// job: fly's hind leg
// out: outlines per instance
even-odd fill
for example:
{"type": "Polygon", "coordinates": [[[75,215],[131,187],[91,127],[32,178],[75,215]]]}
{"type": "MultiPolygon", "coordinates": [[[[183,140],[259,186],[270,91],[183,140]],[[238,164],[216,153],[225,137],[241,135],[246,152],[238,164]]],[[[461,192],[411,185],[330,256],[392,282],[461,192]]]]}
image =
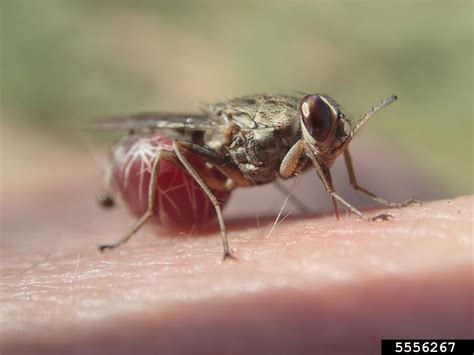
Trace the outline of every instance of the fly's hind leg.
{"type": "MultiPolygon", "coordinates": [[[[229,246],[229,242],[227,239],[227,232],[222,214],[222,210],[218,200],[204,180],[198,173],[184,155],[183,152],[189,151],[193,151],[193,145],[185,142],[175,141],[173,143],[173,151],[181,163],[181,164],[196,182],[207,197],[214,207],[217,216],[217,220],[219,223],[219,227],[221,232],[222,242],[224,249],[224,260],[229,259],[235,259],[235,257],[231,254],[229,246]]],[[[199,155],[202,159],[206,160],[206,155],[200,154],[199,155]]]]}
{"type": "Polygon", "coordinates": [[[113,249],[127,242],[148,220],[152,217],[156,202],[157,183],[159,174],[159,163],[161,159],[164,159],[174,163],[176,160],[173,153],[164,150],[160,150],[155,158],[151,169],[150,176],[150,181],[148,187],[148,193],[147,210],[133,226],[117,241],[111,244],[107,244],[99,245],[99,250],[102,252],[106,250],[113,249]]]}
{"type": "Polygon", "coordinates": [[[101,207],[105,208],[109,208],[113,207],[115,203],[113,199],[110,194],[106,191],[100,191],[97,195],[96,200],[97,198],[97,202],[101,207]]]}
{"type": "Polygon", "coordinates": [[[415,199],[410,199],[402,203],[392,202],[382,198],[378,196],[366,189],[360,186],[357,182],[352,162],[352,159],[349,150],[346,148],[344,152],[344,157],[348,173],[351,186],[356,190],[363,193],[368,196],[375,201],[381,204],[391,207],[399,208],[411,205],[419,205],[422,203],[415,199]]]}

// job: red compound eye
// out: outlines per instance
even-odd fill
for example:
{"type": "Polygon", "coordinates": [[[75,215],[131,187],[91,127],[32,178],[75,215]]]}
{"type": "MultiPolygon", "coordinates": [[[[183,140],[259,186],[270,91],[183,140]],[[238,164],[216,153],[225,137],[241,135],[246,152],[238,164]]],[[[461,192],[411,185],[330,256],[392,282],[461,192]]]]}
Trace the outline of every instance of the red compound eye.
{"type": "MultiPolygon", "coordinates": [[[[155,157],[160,149],[172,151],[171,140],[159,135],[155,134],[147,137],[129,136],[113,147],[112,154],[111,188],[127,205],[133,214],[140,216],[146,212],[148,201],[148,186],[150,181],[151,171],[155,157]]],[[[215,209],[193,178],[182,169],[163,159],[159,163],[159,173],[155,209],[155,219],[164,225],[173,226],[187,226],[204,224],[216,218],[215,209]]],[[[198,172],[205,169],[224,182],[226,178],[216,169],[208,166],[200,159],[193,155],[186,155],[188,160],[198,172]]],[[[220,202],[222,208],[227,203],[231,191],[212,191],[220,202]]]]}
{"type": "Polygon", "coordinates": [[[310,135],[318,141],[324,141],[327,137],[333,124],[334,118],[329,105],[322,99],[320,95],[307,95],[302,100],[300,107],[300,112],[302,116],[304,124],[310,135]]]}

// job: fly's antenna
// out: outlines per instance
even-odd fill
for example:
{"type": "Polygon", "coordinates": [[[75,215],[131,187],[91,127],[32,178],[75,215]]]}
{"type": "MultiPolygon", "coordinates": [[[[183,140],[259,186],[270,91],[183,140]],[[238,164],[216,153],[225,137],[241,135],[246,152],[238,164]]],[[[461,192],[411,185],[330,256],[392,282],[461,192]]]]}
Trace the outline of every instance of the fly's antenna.
{"type": "Polygon", "coordinates": [[[350,133],[348,138],[344,144],[348,144],[353,138],[358,131],[369,119],[371,117],[385,107],[392,103],[398,99],[396,95],[392,95],[383,100],[377,105],[371,109],[371,110],[364,114],[360,120],[359,119],[350,133]]]}

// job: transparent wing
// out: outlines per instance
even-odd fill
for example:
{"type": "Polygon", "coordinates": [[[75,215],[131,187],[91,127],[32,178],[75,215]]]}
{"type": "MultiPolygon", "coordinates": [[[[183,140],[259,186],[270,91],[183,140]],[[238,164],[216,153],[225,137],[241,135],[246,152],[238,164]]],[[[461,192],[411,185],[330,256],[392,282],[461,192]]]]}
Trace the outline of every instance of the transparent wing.
{"type": "Polygon", "coordinates": [[[200,131],[219,130],[223,123],[217,118],[212,119],[209,115],[203,114],[164,113],[156,112],[151,112],[147,113],[143,113],[127,115],[106,117],[95,121],[87,125],[87,129],[96,130],[124,130],[143,131],[169,129],[189,130],[194,131],[200,131]]]}

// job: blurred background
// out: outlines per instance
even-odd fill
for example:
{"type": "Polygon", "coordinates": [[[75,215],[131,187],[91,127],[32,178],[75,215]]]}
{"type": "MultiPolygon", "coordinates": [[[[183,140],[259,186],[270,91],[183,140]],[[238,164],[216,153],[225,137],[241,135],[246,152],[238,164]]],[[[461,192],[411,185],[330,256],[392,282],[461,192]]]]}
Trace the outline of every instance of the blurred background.
{"type": "MultiPolygon", "coordinates": [[[[150,1],[121,2],[2,0],[0,4],[1,18],[0,48],[1,72],[1,192],[19,205],[18,196],[31,196],[48,186],[55,186],[47,193],[63,196],[66,190],[88,192],[92,204],[95,189],[91,187],[100,183],[100,168],[96,163],[95,146],[80,127],[92,118],[105,115],[153,110],[176,111],[196,110],[204,102],[212,102],[222,98],[262,92],[270,93],[321,92],[329,94],[338,100],[349,114],[360,115],[388,95],[397,94],[401,99],[374,118],[354,143],[356,169],[362,183],[395,200],[404,200],[412,195],[428,198],[452,197],[473,192],[472,160],[473,142],[473,5],[471,1],[406,2],[350,1],[326,2],[168,2],[157,4],[150,1]]],[[[347,185],[347,176],[336,177],[336,186],[347,185]]],[[[305,189],[310,189],[316,179],[313,175],[305,189]]]]}

